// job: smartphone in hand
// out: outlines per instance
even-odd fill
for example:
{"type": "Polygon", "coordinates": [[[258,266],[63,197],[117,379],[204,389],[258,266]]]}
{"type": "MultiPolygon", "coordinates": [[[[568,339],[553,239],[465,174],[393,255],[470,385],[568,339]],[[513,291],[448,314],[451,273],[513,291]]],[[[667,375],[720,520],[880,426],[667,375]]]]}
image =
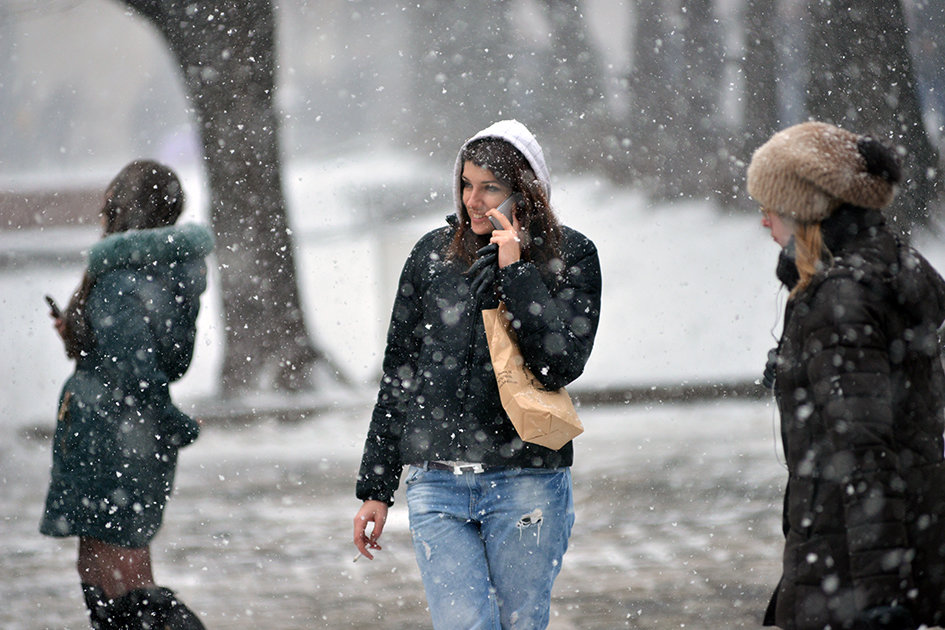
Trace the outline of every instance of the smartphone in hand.
{"type": "MultiPolygon", "coordinates": [[[[513,221],[513,212],[518,202],[522,199],[522,195],[519,193],[514,193],[507,198],[496,208],[498,212],[502,214],[511,222],[513,221]]],[[[505,229],[501,224],[498,219],[490,216],[489,219],[495,229],[505,229]]]]}
{"type": "Polygon", "coordinates": [[[45,295],[44,298],[49,306],[50,312],[50,316],[53,318],[58,319],[62,317],[62,313],[60,309],[54,299],[49,295],[45,295]]]}

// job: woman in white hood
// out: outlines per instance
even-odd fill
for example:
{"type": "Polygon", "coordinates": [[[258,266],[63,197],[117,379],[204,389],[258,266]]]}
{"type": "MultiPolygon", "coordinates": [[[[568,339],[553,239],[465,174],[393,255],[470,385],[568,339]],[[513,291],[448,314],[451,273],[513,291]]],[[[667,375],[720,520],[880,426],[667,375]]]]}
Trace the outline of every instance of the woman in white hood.
{"type": "Polygon", "coordinates": [[[405,479],[410,528],[435,629],[547,627],[552,583],[560,570],[574,518],[570,470],[574,452],[570,443],[556,451],[520,440],[500,402],[480,310],[506,303],[520,348],[526,364],[546,388],[557,389],[579,377],[590,354],[598,325],[601,285],[599,262],[595,245],[581,233],[559,224],[550,206],[550,176],[540,145],[523,124],[505,119],[471,137],[459,151],[454,176],[456,210],[445,225],[426,234],[417,242],[403,269],[391,319],[379,393],[365,445],[355,494],[364,502],[354,520],[354,542],[363,556],[373,558],[404,466],[409,466],[405,479]],[[508,199],[513,210],[507,217],[497,210],[508,199]]]}

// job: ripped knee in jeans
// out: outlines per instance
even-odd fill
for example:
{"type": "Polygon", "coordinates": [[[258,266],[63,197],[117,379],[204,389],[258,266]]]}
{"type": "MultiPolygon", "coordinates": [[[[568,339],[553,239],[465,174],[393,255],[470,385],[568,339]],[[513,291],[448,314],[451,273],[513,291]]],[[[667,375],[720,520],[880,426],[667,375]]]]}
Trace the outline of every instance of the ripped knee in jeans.
{"type": "Polygon", "coordinates": [[[523,533],[527,528],[533,527],[537,528],[536,539],[540,543],[540,531],[543,520],[543,511],[539,508],[537,508],[532,511],[522,516],[518,521],[516,525],[519,531],[520,536],[520,540],[523,533]]]}

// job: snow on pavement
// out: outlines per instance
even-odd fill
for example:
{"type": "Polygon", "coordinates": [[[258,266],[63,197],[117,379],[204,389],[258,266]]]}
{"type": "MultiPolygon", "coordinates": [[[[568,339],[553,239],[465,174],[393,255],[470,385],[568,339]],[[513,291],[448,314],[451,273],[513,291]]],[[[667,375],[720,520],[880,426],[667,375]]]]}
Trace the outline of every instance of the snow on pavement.
{"type": "MultiPolygon", "coordinates": [[[[577,439],[574,478],[577,522],[553,598],[551,630],[634,628],[755,628],[778,575],[780,502],[784,472],[775,454],[772,405],[758,401],[581,409],[587,432],[577,439]]],[[[352,489],[371,406],[367,400],[360,406],[330,412],[298,424],[261,421],[244,427],[208,426],[195,444],[181,453],[177,492],[169,504],[165,525],[153,544],[157,579],[177,590],[213,630],[261,627],[276,630],[302,628],[352,628],[378,624],[385,628],[425,628],[429,625],[401,494],[397,494],[377,560],[352,562],[351,524],[358,505],[352,489]]],[[[0,582],[0,627],[11,630],[88,627],[74,569],[76,541],[44,538],[35,533],[47,480],[49,442],[19,434],[0,445],[0,507],[4,530],[0,545],[6,578],[0,582]]]]}

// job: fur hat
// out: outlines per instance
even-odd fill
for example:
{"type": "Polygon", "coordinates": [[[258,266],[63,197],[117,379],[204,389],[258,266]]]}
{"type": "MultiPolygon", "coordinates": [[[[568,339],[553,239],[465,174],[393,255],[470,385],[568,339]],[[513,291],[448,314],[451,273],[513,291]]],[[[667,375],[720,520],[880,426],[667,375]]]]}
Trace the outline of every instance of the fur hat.
{"type": "Polygon", "coordinates": [[[882,209],[892,201],[902,174],[895,153],[873,138],[859,135],[822,122],[806,122],[788,128],[777,133],[754,152],[747,171],[747,191],[764,209],[800,222],[820,222],[829,216],[835,208],[844,203],[864,208],[882,209]]]}

